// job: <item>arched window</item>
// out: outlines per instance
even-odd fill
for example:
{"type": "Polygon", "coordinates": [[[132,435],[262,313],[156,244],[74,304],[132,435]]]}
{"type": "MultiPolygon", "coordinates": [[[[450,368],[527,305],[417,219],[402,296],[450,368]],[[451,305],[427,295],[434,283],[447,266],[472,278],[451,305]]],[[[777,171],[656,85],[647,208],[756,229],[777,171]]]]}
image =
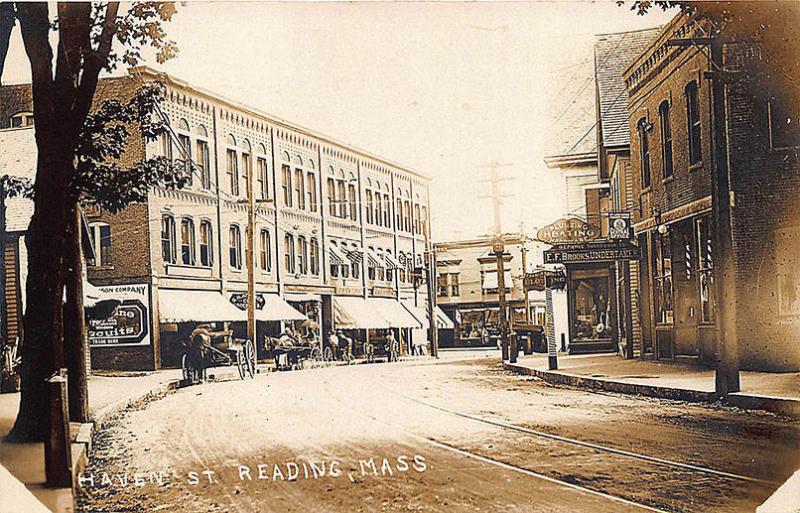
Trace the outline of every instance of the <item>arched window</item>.
{"type": "Polygon", "coordinates": [[[298,258],[297,272],[302,275],[308,274],[308,243],[306,237],[301,235],[297,240],[297,260],[298,258]]]}
{"type": "Polygon", "coordinates": [[[339,169],[339,176],[337,182],[337,196],[339,204],[338,215],[341,218],[347,218],[347,213],[348,205],[347,198],[346,187],[343,170],[339,169]]]}
{"type": "Polygon", "coordinates": [[[414,228],[416,232],[416,233],[420,233],[420,206],[417,202],[414,206],[414,228]]]}
{"type": "Polygon", "coordinates": [[[306,189],[307,201],[308,207],[311,212],[317,212],[318,207],[317,203],[317,195],[316,172],[313,170],[309,170],[306,175],[306,189]]]}
{"type": "Polygon", "coordinates": [[[650,153],[648,137],[649,124],[646,118],[641,118],[637,124],[637,128],[639,140],[639,148],[641,179],[641,189],[648,189],[651,184],[650,157],[650,153]]]}
{"type": "Polygon", "coordinates": [[[165,214],[162,216],[161,229],[162,253],[162,258],[165,264],[175,264],[177,259],[176,242],[176,229],[174,217],[169,214],[165,214]]]}
{"type": "Polygon", "coordinates": [[[238,270],[242,268],[241,237],[241,232],[239,226],[233,223],[229,228],[229,264],[232,269],[236,269],[238,270]]]}
{"type": "Polygon", "coordinates": [[[206,190],[211,189],[211,181],[210,158],[209,144],[207,138],[207,130],[203,125],[199,125],[197,131],[198,137],[195,143],[195,164],[197,168],[197,173],[200,180],[201,187],[206,190]]]}
{"type": "Polygon", "coordinates": [[[89,265],[94,266],[111,266],[111,226],[106,223],[96,222],[89,225],[89,230],[92,242],[95,252],[95,259],[89,261],[89,265]]]}
{"type": "Polygon", "coordinates": [[[422,234],[426,236],[428,236],[428,219],[427,208],[426,206],[422,206],[421,218],[422,228],[422,234]]]}
{"type": "Polygon", "coordinates": [[[200,226],[200,244],[199,248],[200,266],[209,267],[213,264],[213,229],[210,221],[206,220],[202,220],[200,226]]]}
{"type": "Polygon", "coordinates": [[[391,228],[391,200],[389,194],[387,189],[383,197],[383,206],[384,226],[391,228]]]}
{"type": "Polygon", "coordinates": [[[410,202],[406,199],[403,203],[403,224],[405,232],[411,232],[411,213],[410,202]]]}
{"type": "MultiPolygon", "coordinates": [[[[159,134],[158,139],[159,147],[159,151],[160,155],[165,157],[172,162],[173,156],[171,134],[168,128],[159,134]]],[[[165,115],[163,121],[169,128],[170,124],[170,119],[165,115]]]]}
{"type": "Polygon", "coordinates": [[[337,214],[337,207],[336,188],[335,179],[332,177],[327,177],[327,194],[329,209],[329,214],[335,217],[337,214]]]}
{"type": "Polygon", "coordinates": [[[194,223],[191,218],[183,218],[181,221],[181,261],[183,265],[191,266],[195,265],[195,238],[194,223]]]}
{"type": "Polygon", "coordinates": [[[358,210],[356,191],[356,180],[352,172],[349,177],[348,184],[348,197],[350,217],[352,221],[357,221],[357,208],[358,210]]]}
{"type": "Polygon", "coordinates": [[[319,243],[318,239],[312,238],[310,241],[310,271],[312,275],[317,276],[320,274],[320,264],[319,243]]]}
{"type": "Polygon", "coordinates": [[[688,127],[688,142],[689,164],[692,165],[698,163],[702,160],[701,147],[701,124],[698,97],[698,87],[695,81],[688,83],[685,89],[686,108],[688,127]]]}
{"type": "Polygon", "coordinates": [[[396,199],[395,211],[395,231],[399,231],[403,229],[402,219],[403,211],[403,204],[402,199],[399,195],[396,199]]]}
{"type": "Polygon", "coordinates": [[[182,165],[183,171],[187,178],[188,185],[192,185],[193,181],[192,166],[192,150],[189,123],[185,119],[181,118],[178,123],[177,131],[178,149],[177,161],[182,165]]]}
{"type": "Polygon", "coordinates": [[[669,102],[665,100],[659,105],[659,114],[662,149],[662,177],[666,179],[673,175],[672,133],[671,132],[670,119],[669,102]]]}
{"type": "Polygon", "coordinates": [[[285,270],[288,274],[293,275],[295,274],[295,252],[294,239],[293,235],[287,233],[284,237],[284,256],[285,270]]]}
{"type": "Polygon", "coordinates": [[[208,137],[208,132],[206,128],[203,124],[199,124],[196,131],[196,134],[201,137],[206,138],[208,137]]]}
{"type": "Polygon", "coordinates": [[[371,190],[365,190],[365,206],[366,222],[372,225],[373,221],[373,194],[371,190]]]}
{"type": "MultiPolygon", "coordinates": [[[[374,281],[376,278],[376,269],[374,265],[370,265],[368,260],[367,263],[368,279],[374,281]]],[[[371,252],[374,252],[374,247],[371,246],[367,249],[371,252]]],[[[365,257],[366,259],[366,254],[365,257]]]]}
{"type": "MultiPolygon", "coordinates": [[[[376,269],[376,275],[375,279],[382,282],[385,278],[385,268],[382,266],[378,266],[376,269]]],[[[377,256],[379,257],[379,261],[383,263],[383,250],[379,248],[377,250],[377,256]]]]}
{"type": "Polygon", "coordinates": [[[259,146],[259,154],[256,161],[256,169],[258,188],[256,192],[263,201],[269,199],[269,188],[268,165],[266,154],[266,149],[263,144],[259,146]]]}
{"type": "Polygon", "coordinates": [[[259,259],[260,269],[265,272],[271,272],[271,239],[269,230],[263,227],[260,232],[260,248],[259,259]]]}
{"type": "Polygon", "coordinates": [[[226,161],[226,173],[228,178],[229,190],[230,194],[234,196],[238,196],[240,191],[239,188],[239,176],[237,150],[235,138],[230,133],[227,138],[226,161]]]}
{"type": "Polygon", "coordinates": [[[294,181],[294,187],[296,207],[301,210],[305,210],[305,179],[302,167],[302,159],[296,156],[295,160],[294,181]]]}
{"type": "MultiPolygon", "coordinates": [[[[361,259],[354,259],[351,263],[351,273],[353,278],[357,280],[360,276],[361,259]]],[[[355,244],[353,244],[352,249],[353,252],[358,253],[358,246],[355,244]]]]}
{"type": "Polygon", "coordinates": [[[385,280],[392,283],[393,279],[394,268],[392,264],[390,264],[390,260],[392,259],[392,255],[391,251],[387,249],[385,253],[386,257],[386,271],[385,280]]]}
{"type": "Polygon", "coordinates": [[[241,178],[242,188],[241,186],[242,193],[246,196],[248,195],[250,183],[250,177],[252,173],[252,148],[250,142],[246,139],[244,139],[242,145],[242,153],[241,157],[242,161],[241,178]]]}

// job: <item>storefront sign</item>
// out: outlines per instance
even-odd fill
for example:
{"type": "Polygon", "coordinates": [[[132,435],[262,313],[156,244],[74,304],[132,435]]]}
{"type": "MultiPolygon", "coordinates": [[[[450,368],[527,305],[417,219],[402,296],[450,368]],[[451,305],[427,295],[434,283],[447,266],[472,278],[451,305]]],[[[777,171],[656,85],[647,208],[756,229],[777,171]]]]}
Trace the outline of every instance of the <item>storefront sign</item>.
{"type": "Polygon", "coordinates": [[[523,282],[525,290],[530,290],[543,291],[547,288],[556,289],[563,289],[566,285],[566,276],[564,272],[556,271],[543,270],[532,273],[527,273],[524,278],[523,282]]]}
{"type": "Polygon", "coordinates": [[[107,319],[87,318],[87,324],[89,345],[93,347],[108,346],[145,346],[150,345],[149,323],[149,286],[145,284],[136,284],[134,285],[119,285],[98,287],[101,291],[118,298],[121,302],[107,319]]]}
{"type": "Polygon", "coordinates": [[[600,236],[600,228],[577,218],[561,219],[541,229],[537,233],[537,238],[542,241],[553,244],[556,243],[568,243],[585,242],[596,239],[600,236]]]}
{"type": "MultiPolygon", "coordinates": [[[[247,304],[248,296],[247,292],[233,292],[230,297],[230,302],[239,309],[244,311],[247,310],[247,304]]],[[[256,306],[255,304],[257,310],[262,310],[265,305],[265,299],[262,293],[256,293],[256,306]]]]}
{"type": "Polygon", "coordinates": [[[608,242],[577,244],[567,244],[557,245],[548,250],[544,251],[544,262],[562,264],[636,260],[640,259],[640,248],[626,241],[606,241],[608,242]]]}
{"type": "Polygon", "coordinates": [[[609,239],[620,240],[629,240],[633,238],[633,233],[631,216],[629,212],[612,212],[608,214],[609,224],[609,239]]]}

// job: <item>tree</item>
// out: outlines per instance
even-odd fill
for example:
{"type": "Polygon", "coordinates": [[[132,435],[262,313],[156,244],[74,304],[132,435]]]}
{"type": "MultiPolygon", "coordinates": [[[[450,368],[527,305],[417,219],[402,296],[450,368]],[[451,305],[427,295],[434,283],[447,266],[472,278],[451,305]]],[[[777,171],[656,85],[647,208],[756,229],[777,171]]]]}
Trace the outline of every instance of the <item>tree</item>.
{"type": "MultiPolygon", "coordinates": [[[[97,184],[121,184],[135,181],[134,175],[144,179],[130,191],[130,198],[140,197],[146,183],[175,182],[170,178],[151,180],[160,170],[168,177],[170,166],[163,159],[143,163],[127,171],[112,162],[121,154],[118,142],[126,130],[124,121],[107,123],[111,118],[101,116],[120,115],[120,103],[107,102],[96,117],[91,112],[100,72],[114,70],[117,64],[136,65],[141,59],[142,49],[147,46],[155,48],[159,63],[171,57],[177,52],[174,43],[168,40],[162,26],[172,18],[176,8],[172,2],[135,2],[120,16],[118,2],[98,3],[61,2],[56,5],[55,22],[51,22],[49,3],[3,2],[0,6],[0,64],[4,61],[13,24],[7,21],[10,12],[20,25],[23,42],[31,67],[33,105],[36,118],[35,133],[38,155],[34,195],[34,211],[26,238],[28,257],[27,303],[24,318],[25,342],[21,349],[21,400],[19,413],[8,441],[42,441],[48,432],[46,378],[65,363],[62,339],[64,307],[62,300],[65,282],[66,256],[76,243],[74,209],[78,199],[94,186],[87,185],[85,177],[94,177],[97,184]],[[49,40],[51,31],[59,32],[55,56],[49,40]],[[92,137],[99,137],[98,141],[86,142],[92,137]]],[[[66,309],[70,316],[68,323],[75,323],[75,315],[82,315],[82,305],[69,303],[66,309]]],[[[159,129],[158,123],[147,122],[140,127],[146,137],[159,129]]],[[[138,111],[135,121],[141,123],[147,115],[145,109],[138,111]]],[[[148,100],[137,94],[137,101],[146,106],[148,100]]],[[[97,196],[101,199],[113,195],[107,191],[97,196]]]]}

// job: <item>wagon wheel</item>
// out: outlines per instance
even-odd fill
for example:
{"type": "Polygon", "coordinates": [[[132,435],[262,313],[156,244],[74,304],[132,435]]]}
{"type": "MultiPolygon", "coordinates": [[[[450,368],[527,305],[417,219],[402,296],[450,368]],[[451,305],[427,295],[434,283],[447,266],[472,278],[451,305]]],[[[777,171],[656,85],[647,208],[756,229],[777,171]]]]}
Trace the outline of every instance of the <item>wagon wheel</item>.
{"type": "Polygon", "coordinates": [[[390,356],[390,361],[395,362],[399,361],[399,344],[396,342],[391,345],[390,353],[389,358],[390,356]]]}
{"type": "Polygon", "coordinates": [[[181,361],[182,376],[184,381],[193,382],[194,380],[194,369],[190,368],[189,359],[187,354],[183,354],[181,361]]]}
{"type": "Polygon", "coordinates": [[[243,349],[236,352],[236,363],[240,379],[243,380],[245,379],[246,371],[246,365],[245,358],[243,349]]]}
{"type": "Polygon", "coordinates": [[[247,340],[244,347],[244,357],[246,361],[246,369],[248,374],[250,378],[254,378],[256,373],[256,354],[253,342],[251,340],[247,340]]]}
{"type": "Polygon", "coordinates": [[[326,347],[323,354],[323,358],[325,362],[332,362],[333,360],[333,352],[331,348],[332,347],[326,347]]]}
{"type": "Polygon", "coordinates": [[[353,354],[348,350],[345,350],[342,356],[343,359],[348,365],[354,362],[354,358],[353,354]]]}
{"type": "Polygon", "coordinates": [[[318,362],[322,362],[323,360],[323,356],[322,352],[319,347],[315,346],[311,349],[311,353],[310,357],[313,361],[318,362]]]}

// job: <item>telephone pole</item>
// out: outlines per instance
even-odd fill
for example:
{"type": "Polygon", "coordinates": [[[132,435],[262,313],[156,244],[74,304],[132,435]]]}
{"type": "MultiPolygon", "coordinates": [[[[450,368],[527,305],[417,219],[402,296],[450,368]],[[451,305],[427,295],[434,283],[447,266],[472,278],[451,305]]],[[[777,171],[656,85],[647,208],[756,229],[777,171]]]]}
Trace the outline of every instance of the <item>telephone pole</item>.
{"type": "Polygon", "coordinates": [[[255,249],[256,205],[253,187],[253,166],[252,168],[253,157],[248,160],[248,168],[244,171],[248,174],[247,191],[248,227],[247,230],[247,249],[246,253],[247,259],[247,337],[257,348],[256,333],[256,323],[255,314],[256,310],[255,281],[255,249]]]}
{"type": "Polygon", "coordinates": [[[493,245],[493,251],[497,261],[498,306],[502,355],[502,360],[508,360],[511,355],[512,364],[516,359],[516,353],[515,348],[509,348],[508,323],[506,308],[505,275],[504,257],[506,255],[502,236],[501,215],[502,198],[512,195],[500,195],[500,183],[504,181],[512,181],[513,177],[500,177],[498,172],[499,168],[514,166],[510,163],[501,163],[497,161],[493,161],[481,168],[491,168],[491,178],[477,181],[491,183],[491,196],[481,196],[481,198],[491,198],[493,206],[494,228],[495,241],[493,245]]]}

